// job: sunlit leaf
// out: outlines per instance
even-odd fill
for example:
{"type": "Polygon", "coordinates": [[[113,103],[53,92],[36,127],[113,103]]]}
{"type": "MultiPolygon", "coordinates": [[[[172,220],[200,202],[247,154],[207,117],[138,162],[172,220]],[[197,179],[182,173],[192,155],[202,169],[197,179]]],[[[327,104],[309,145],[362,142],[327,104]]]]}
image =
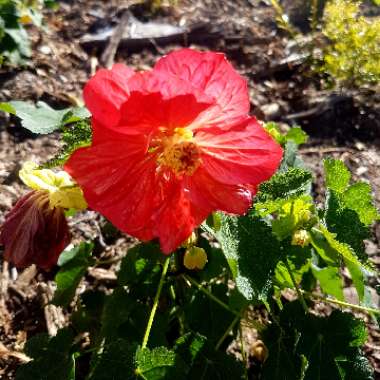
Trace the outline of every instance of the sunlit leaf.
{"type": "Polygon", "coordinates": [[[58,263],[61,267],[55,277],[55,281],[57,285],[53,300],[54,304],[62,306],[68,306],[75,294],[77,286],[86,272],[89,266],[93,264],[94,260],[91,256],[93,245],[92,243],[81,243],[81,244],[68,251],[64,251],[60,256],[58,263]]]}

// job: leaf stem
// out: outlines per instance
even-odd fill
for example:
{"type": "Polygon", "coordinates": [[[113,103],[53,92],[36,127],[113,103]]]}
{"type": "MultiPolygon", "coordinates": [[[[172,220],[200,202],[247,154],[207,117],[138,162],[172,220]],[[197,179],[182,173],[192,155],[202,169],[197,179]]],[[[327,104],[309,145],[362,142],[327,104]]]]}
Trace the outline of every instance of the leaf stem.
{"type": "MultiPolygon", "coordinates": [[[[242,312],[238,312],[232,309],[226,304],[218,298],[212,294],[212,293],[191,277],[185,274],[182,274],[183,278],[191,284],[195,286],[198,290],[204,293],[205,295],[218,304],[223,308],[236,316],[240,318],[242,318],[242,312]]],[[[254,328],[259,331],[262,331],[265,327],[265,326],[258,322],[253,320],[248,321],[252,326],[254,328]]]]}
{"type": "Polygon", "coordinates": [[[238,322],[240,321],[241,317],[241,312],[240,314],[235,316],[235,317],[224,333],[223,335],[218,341],[215,347],[215,350],[219,350],[220,347],[229,334],[233,329],[237,323],[238,322]]]}
{"type": "Polygon", "coordinates": [[[290,276],[290,277],[295,288],[299,299],[302,305],[305,312],[308,313],[308,307],[306,303],[302,293],[299,288],[295,280],[294,276],[288,263],[286,257],[284,261],[284,263],[290,276]]]}
{"type": "Polygon", "coordinates": [[[319,300],[324,302],[338,305],[344,307],[354,309],[360,311],[377,314],[378,315],[380,315],[380,310],[373,308],[353,304],[335,299],[331,298],[327,298],[316,294],[303,291],[304,294],[310,297],[315,298],[319,300]]]}
{"type": "Polygon", "coordinates": [[[158,286],[154,299],[154,301],[149,318],[147,326],[145,331],[143,340],[142,345],[142,349],[146,349],[148,341],[153,322],[158,305],[162,289],[164,284],[170,261],[170,256],[168,256],[165,261],[163,267],[163,268],[158,286]]]}

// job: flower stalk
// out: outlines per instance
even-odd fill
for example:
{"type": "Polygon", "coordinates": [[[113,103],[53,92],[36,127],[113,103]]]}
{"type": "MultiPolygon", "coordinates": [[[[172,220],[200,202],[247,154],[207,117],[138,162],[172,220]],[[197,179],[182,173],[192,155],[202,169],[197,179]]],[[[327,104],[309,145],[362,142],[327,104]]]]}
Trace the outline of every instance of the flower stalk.
{"type": "Polygon", "coordinates": [[[149,318],[147,326],[145,331],[143,340],[142,345],[142,349],[146,349],[149,338],[154,319],[157,309],[161,293],[165,280],[169,265],[170,261],[170,256],[168,256],[165,261],[163,267],[159,283],[156,294],[155,293],[154,301],[149,318]]]}

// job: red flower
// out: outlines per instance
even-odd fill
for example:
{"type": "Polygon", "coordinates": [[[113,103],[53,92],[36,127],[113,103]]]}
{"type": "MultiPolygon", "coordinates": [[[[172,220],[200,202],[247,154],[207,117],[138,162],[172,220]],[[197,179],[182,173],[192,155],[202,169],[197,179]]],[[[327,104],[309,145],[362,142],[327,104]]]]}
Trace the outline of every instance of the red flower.
{"type": "Polygon", "coordinates": [[[89,206],[103,214],[120,229],[142,240],[149,240],[158,236],[163,252],[169,253],[176,249],[212,211],[219,210],[235,214],[244,214],[251,204],[252,196],[259,183],[268,179],[277,169],[282,156],[282,149],[267,133],[254,118],[248,116],[249,101],[246,81],[235,71],[222,54],[182,49],[166,56],[159,60],[152,71],[136,73],[122,64],[115,64],[111,70],[100,69],[84,88],[84,100],[92,114],[93,142],[91,147],[77,149],[64,167],[82,188],[89,206]]]}
{"type": "Polygon", "coordinates": [[[4,255],[5,259],[11,262],[17,267],[25,267],[34,264],[43,269],[48,269],[52,267],[56,264],[60,254],[70,241],[70,235],[64,213],[64,210],[60,207],[50,207],[49,192],[45,190],[37,190],[29,193],[20,199],[7,215],[5,221],[0,230],[0,244],[4,246],[4,255]]]}

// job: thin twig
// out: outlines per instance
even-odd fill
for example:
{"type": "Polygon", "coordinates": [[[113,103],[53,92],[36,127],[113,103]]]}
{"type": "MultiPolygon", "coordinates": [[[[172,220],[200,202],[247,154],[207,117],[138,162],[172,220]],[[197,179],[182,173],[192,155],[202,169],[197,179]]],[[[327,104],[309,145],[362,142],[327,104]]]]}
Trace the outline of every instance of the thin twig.
{"type": "Polygon", "coordinates": [[[123,14],[118,24],[114,30],[112,35],[106,48],[101,56],[101,61],[103,65],[107,68],[111,68],[114,62],[116,53],[119,45],[123,37],[128,26],[128,23],[130,16],[129,10],[125,9],[123,14]]]}

